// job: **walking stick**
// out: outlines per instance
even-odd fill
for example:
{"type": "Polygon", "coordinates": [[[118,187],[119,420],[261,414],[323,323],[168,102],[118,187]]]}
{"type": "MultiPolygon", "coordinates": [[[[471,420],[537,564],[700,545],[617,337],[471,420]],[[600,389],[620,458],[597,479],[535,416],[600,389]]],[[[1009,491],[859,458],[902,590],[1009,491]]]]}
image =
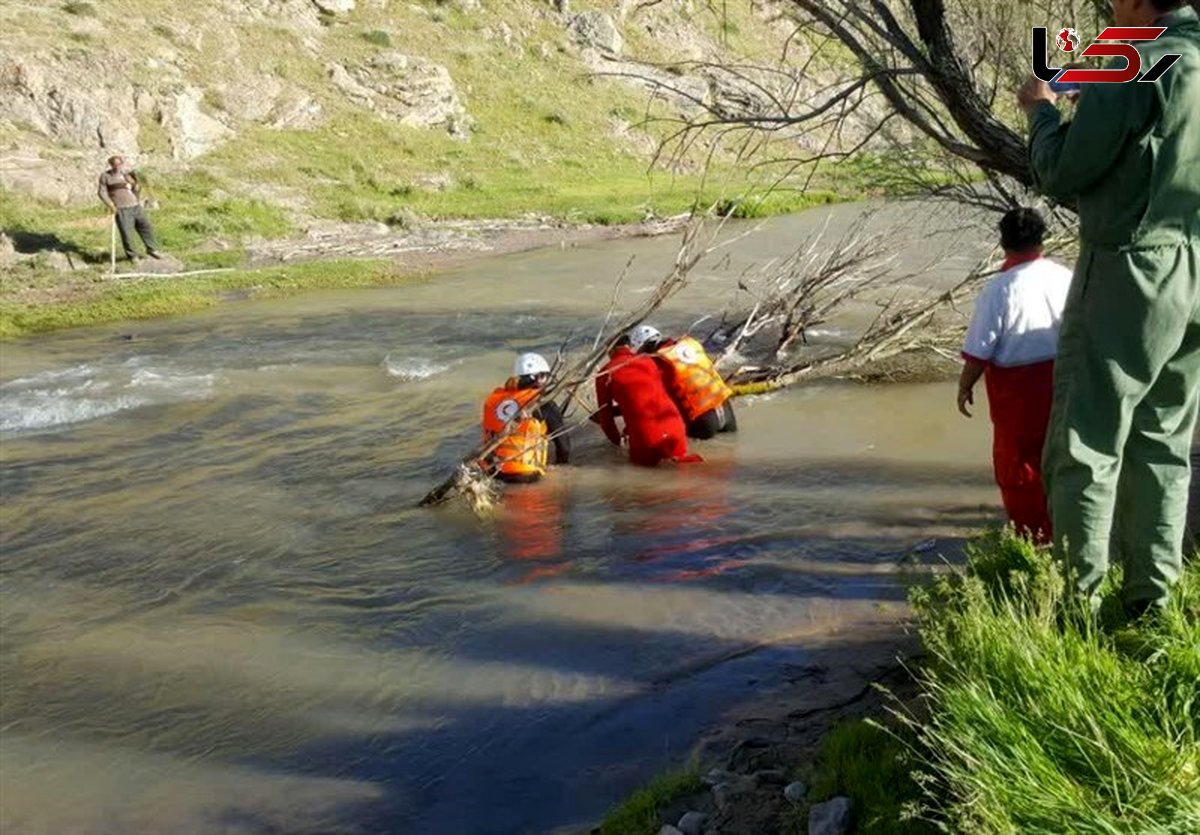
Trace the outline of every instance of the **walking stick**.
{"type": "Polygon", "coordinates": [[[116,260],[115,250],[116,244],[117,220],[115,212],[111,214],[110,231],[110,277],[115,276],[116,260]]]}

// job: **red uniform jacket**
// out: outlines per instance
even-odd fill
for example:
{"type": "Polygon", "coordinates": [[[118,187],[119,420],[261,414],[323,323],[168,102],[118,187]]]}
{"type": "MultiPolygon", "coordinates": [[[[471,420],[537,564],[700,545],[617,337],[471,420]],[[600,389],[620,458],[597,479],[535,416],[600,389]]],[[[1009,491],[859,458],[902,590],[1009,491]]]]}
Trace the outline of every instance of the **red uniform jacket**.
{"type": "Polygon", "coordinates": [[[595,379],[598,408],[596,419],[610,441],[619,445],[622,438],[615,421],[614,403],[623,419],[630,450],[630,458],[633,463],[652,466],[665,459],[683,459],[688,457],[685,425],[682,416],[666,389],[663,378],[665,361],[654,355],[639,355],[624,345],[614,350],[610,360],[595,379]]]}

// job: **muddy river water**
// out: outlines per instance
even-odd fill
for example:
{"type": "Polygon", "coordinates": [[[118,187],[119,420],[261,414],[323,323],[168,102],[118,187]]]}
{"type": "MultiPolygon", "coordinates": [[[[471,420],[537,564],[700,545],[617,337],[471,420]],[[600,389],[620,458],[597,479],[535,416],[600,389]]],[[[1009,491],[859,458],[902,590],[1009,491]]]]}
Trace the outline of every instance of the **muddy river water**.
{"type": "MultiPolygon", "coordinates": [[[[888,566],[923,541],[964,531],[995,517],[998,499],[989,477],[987,420],[956,415],[951,384],[867,386],[833,382],[739,403],[740,435],[701,445],[706,465],[634,472],[595,435],[579,438],[579,465],[506,496],[495,520],[479,521],[461,508],[417,510],[412,505],[476,439],[480,399],[505,377],[516,349],[553,349],[566,337],[594,334],[622,267],[634,256],[621,303],[634,306],[673,259],[677,241],[661,237],[506,256],[408,286],[241,303],[191,317],[74,332],[4,346],[0,374],[0,438],[3,452],[0,830],[6,833],[525,833],[586,823],[650,775],[684,756],[701,731],[804,660],[807,644],[904,600],[888,566]]],[[[784,254],[829,211],[765,223],[708,260],[658,320],[677,327],[725,304],[746,267],[784,254]]],[[[910,265],[925,256],[948,221],[924,216],[898,256],[910,265]]],[[[931,287],[966,267],[976,246],[925,276],[931,287]]],[[[853,313],[813,337],[840,340],[855,326],[853,313]]],[[[835,228],[858,209],[831,210],[835,228]]]]}

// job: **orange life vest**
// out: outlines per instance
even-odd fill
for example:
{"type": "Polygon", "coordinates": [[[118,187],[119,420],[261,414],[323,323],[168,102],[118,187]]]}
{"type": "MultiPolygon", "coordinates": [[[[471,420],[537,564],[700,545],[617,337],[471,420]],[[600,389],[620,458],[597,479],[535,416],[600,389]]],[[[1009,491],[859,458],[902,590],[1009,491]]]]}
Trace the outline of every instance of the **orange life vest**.
{"type": "Polygon", "coordinates": [[[670,391],[688,421],[694,420],[705,413],[719,407],[734,394],[717,370],[701,344],[693,338],[685,336],[677,341],[659,350],[657,354],[670,362],[675,372],[670,384],[670,391]]]}
{"type": "Polygon", "coordinates": [[[547,470],[549,442],[547,425],[544,421],[525,414],[524,408],[538,393],[537,388],[517,389],[515,380],[510,379],[504,387],[496,388],[483,405],[482,424],[484,441],[489,442],[499,435],[506,435],[489,457],[490,464],[500,473],[514,475],[543,475],[547,470]]]}

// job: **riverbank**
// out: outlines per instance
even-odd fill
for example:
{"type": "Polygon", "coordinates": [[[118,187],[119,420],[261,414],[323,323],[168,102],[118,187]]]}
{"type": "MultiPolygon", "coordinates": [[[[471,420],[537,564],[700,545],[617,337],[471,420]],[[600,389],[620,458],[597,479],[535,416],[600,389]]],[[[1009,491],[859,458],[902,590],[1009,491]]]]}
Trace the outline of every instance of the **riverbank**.
{"type": "Polygon", "coordinates": [[[302,237],[257,242],[237,250],[238,266],[220,267],[222,261],[191,256],[158,262],[146,259],[133,266],[122,262],[114,273],[89,250],[78,250],[73,259],[63,249],[25,255],[15,251],[0,255],[5,267],[0,282],[0,338],[12,338],[74,327],[189,313],[227,301],[281,295],[308,289],[354,288],[393,285],[457,267],[482,258],[548,247],[567,247],[619,238],[656,236],[679,231],[687,217],[678,217],[612,225],[569,224],[542,217],[520,220],[452,221],[426,224],[410,229],[394,229],[384,224],[313,223],[302,237]]]}
{"type": "Polygon", "coordinates": [[[1124,624],[1112,586],[1106,593],[1097,628],[1062,596],[1062,578],[1049,558],[1010,536],[992,533],[967,545],[965,567],[913,591],[913,638],[885,637],[878,669],[859,659],[836,674],[852,681],[843,700],[822,704],[828,686],[820,674],[775,697],[774,711],[757,707],[731,715],[716,747],[703,742],[695,754],[696,793],[660,798],[651,816],[644,796],[614,811],[598,830],[605,835],[631,835],[678,823],[686,810],[707,816],[697,832],[734,835],[753,832],[890,833],[953,832],[1076,832],[1085,820],[1097,832],[1191,832],[1200,827],[1200,597],[1200,563],[1189,564],[1170,610],[1154,622],[1124,624]],[[846,826],[814,827],[814,821],[837,818],[845,806],[852,810],[846,826]]]}

